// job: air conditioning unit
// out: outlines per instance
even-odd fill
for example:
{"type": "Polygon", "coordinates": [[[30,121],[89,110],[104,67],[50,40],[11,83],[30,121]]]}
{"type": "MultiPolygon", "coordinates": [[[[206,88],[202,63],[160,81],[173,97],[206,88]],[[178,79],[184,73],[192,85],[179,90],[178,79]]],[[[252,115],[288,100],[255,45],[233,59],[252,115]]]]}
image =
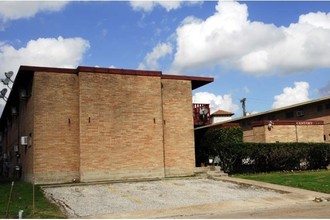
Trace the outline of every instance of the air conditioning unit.
{"type": "Polygon", "coordinates": [[[21,136],[21,145],[26,146],[28,145],[28,136],[21,136]]]}
{"type": "Polygon", "coordinates": [[[19,150],[18,145],[14,145],[14,150],[15,152],[19,152],[19,150]]]}
{"type": "Polygon", "coordinates": [[[304,116],[304,112],[302,111],[297,111],[296,114],[298,117],[303,117],[304,116]]]}

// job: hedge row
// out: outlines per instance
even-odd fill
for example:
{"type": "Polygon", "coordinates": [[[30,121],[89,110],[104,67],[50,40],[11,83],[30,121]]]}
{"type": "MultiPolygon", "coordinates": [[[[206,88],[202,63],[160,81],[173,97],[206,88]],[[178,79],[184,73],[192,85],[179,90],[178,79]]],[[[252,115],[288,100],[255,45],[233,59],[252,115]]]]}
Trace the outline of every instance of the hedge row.
{"type": "Polygon", "coordinates": [[[209,158],[215,158],[215,156],[219,156],[220,160],[219,164],[225,172],[230,173],[255,172],[266,172],[273,171],[294,170],[321,169],[327,167],[330,163],[330,144],[326,143],[243,143],[243,133],[240,127],[222,127],[220,128],[210,129],[203,132],[197,133],[196,152],[197,157],[196,158],[197,163],[207,162],[209,158]]]}
{"type": "Polygon", "coordinates": [[[283,171],[286,170],[297,170],[320,169],[326,168],[330,163],[330,144],[322,143],[229,143],[227,144],[220,144],[215,150],[214,154],[209,156],[219,155],[220,159],[220,165],[225,172],[230,173],[255,172],[283,171]]]}

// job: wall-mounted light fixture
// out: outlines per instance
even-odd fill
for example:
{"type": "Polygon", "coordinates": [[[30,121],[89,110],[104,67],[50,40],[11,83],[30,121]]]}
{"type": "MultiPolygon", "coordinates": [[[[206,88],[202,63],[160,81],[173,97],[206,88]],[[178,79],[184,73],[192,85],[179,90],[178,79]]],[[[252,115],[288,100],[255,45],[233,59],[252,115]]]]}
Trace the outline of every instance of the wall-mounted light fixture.
{"type": "Polygon", "coordinates": [[[17,116],[18,114],[17,108],[15,107],[11,107],[11,115],[13,116],[17,116]]]}
{"type": "Polygon", "coordinates": [[[268,130],[271,130],[273,127],[273,122],[271,121],[269,121],[268,126],[268,130]]]}

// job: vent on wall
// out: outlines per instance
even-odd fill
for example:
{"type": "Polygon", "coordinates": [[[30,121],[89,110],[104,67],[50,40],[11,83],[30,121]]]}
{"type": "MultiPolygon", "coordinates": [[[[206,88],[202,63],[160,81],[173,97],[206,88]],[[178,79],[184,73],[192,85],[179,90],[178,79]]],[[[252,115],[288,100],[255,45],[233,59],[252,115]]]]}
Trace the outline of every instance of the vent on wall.
{"type": "Polygon", "coordinates": [[[28,136],[22,136],[21,139],[21,145],[26,146],[28,145],[28,136]]]}
{"type": "Polygon", "coordinates": [[[303,117],[304,116],[304,112],[302,111],[297,111],[296,114],[298,117],[303,117]]]}

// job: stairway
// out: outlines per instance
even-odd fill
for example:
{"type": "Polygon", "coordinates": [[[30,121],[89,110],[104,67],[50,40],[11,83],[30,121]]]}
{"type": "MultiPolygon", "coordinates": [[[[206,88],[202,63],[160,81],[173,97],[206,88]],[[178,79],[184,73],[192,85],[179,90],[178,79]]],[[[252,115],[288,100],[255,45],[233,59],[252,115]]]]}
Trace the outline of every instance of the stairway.
{"type": "Polygon", "coordinates": [[[221,166],[208,166],[206,167],[196,167],[195,170],[195,175],[197,176],[204,177],[208,178],[209,176],[210,178],[217,177],[228,176],[228,174],[223,172],[220,167],[221,166]]]}

